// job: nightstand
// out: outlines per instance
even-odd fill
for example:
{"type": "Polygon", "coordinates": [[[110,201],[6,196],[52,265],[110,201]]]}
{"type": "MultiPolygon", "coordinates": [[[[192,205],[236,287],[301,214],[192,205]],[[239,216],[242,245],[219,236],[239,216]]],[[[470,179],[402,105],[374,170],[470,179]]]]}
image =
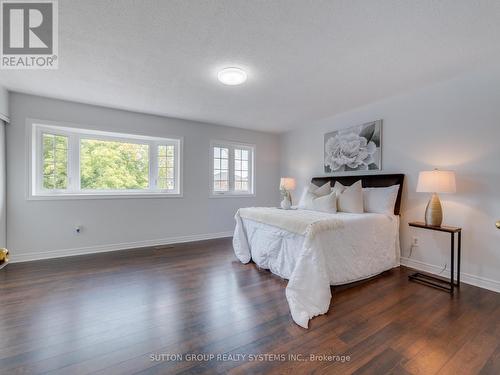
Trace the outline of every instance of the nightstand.
{"type": "Polygon", "coordinates": [[[427,225],[422,222],[410,222],[408,226],[448,233],[451,235],[450,267],[451,269],[449,280],[442,278],[433,276],[419,272],[413,274],[409,276],[409,280],[419,282],[429,286],[437,288],[448,292],[452,294],[454,293],[454,287],[460,288],[460,274],[461,252],[461,234],[462,228],[446,226],[435,226],[427,225]],[[458,234],[457,249],[457,264],[456,283],[455,280],[455,234],[458,234]]]}

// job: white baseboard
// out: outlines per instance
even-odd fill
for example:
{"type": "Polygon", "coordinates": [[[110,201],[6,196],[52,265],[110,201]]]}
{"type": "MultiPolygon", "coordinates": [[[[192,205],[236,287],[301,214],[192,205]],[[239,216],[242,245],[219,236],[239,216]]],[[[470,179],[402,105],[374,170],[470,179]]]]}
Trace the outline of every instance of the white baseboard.
{"type": "Polygon", "coordinates": [[[24,252],[20,254],[16,254],[16,251],[11,251],[11,263],[24,262],[28,261],[48,259],[98,253],[123,250],[146,247],[167,245],[171,244],[191,242],[212,239],[230,237],[233,235],[233,231],[229,232],[223,232],[215,233],[173,237],[163,239],[149,240],[133,242],[113,244],[98,246],[83,247],[79,248],[54,250],[35,252],[24,252]]]}
{"type": "MultiPolygon", "coordinates": [[[[479,287],[497,292],[500,292],[500,281],[490,279],[469,274],[461,272],[460,277],[460,281],[465,283],[479,287]]],[[[450,277],[450,273],[449,269],[448,269],[441,273],[442,267],[407,258],[401,257],[400,261],[402,265],[410,267],[415,269],[433,274],[439,274],[444,277],[450,277]]]]}

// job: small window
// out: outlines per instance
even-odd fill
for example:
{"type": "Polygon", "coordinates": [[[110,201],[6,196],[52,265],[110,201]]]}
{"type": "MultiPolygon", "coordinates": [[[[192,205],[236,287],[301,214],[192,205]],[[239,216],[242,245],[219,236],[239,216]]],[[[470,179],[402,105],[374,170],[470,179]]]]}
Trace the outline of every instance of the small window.
{"type": "Polygon", "coordinates": [[[253,175],[254,145],[249,145],[218,141],[211,142],[211,192],[213,196],[238,195],[253,195],[253,175]]]}
{"type": "Polygon", "coordinates": [[[32,196],[81,196],[135,194],[157,194],[180,195],[181,140],[96,131],[41,124],[33,124],[32,141],[32,196]]]}

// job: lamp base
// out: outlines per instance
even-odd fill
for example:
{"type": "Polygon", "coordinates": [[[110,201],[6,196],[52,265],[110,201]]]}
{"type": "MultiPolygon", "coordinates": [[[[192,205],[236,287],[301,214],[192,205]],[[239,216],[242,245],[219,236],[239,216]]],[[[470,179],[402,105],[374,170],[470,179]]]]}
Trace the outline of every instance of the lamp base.
{"type": "Polygon", "coordinates": [[[291,208],[291,203],[289,199],[285,196],[281,202],[280,206],[281,206],[282,209],[287,210],[291,208]]]}
{"type": "Polygon", "coordinates": [[[426,208],[425,215],[425,221],[426,225],[440,227],[442,223],[443,214],[442,213],[442,206],[438,194],[434,193],[428,203],[426,208]]]}

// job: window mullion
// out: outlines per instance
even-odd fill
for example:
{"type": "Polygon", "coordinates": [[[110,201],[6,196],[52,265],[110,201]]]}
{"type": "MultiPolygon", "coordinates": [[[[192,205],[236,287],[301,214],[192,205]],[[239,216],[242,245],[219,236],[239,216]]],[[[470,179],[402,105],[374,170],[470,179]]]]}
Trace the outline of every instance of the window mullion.
{"type": "Polygon", "coordinates": [[[177,163],[178,157],[179,147],[178,144],[173,143],[170,145],[172,145],[174,149],[173,158],[173,169],[174,187],[174,191],[177,191],[179,182],[178,171],[177,163]]]}
{"type": "Polygon", "coordinates": [[[233,193],[235,188],[235,183],[234,178],[235,180],[235,175],[234,171],[235,163],[234,161],[235,155],[234,156],[235,151],[234,147],[230,146],[232,147],[228,147],[228,158],[229,156],[228,164],[229,172],[228,170],[229,182],[229,193],[233,193]]]}
{"type": "Polygon", "coordinates": [[[254,154],[253,150],[249,149],[248,150],[248,169],[247,173],[248,187],[248,191],[249,193],[253,193],[253,182],[254,184],[253,175],[253,162],[254,154]]]}
{"type": "Polygon", "coordinates": [[[69,134],[68,137],[68,180],[69,178],[68,190],[73,193],[80,192],[80,154],[79,149],[80,145],[80,136],[77,134],[69,134]]]}
{"type": "Polygon", "coordinates": [[[36,172],[35,176],[36,180],[36,187],[35,191],[42,191],[43,185],[43,179],[44,169],[43,171],[44,160],[42,132],[41,129],[37,128],[35,136],[36,138],[35,143],[36,141],[36,149],[35,147],[36,154],[34,162],[36,166],[36,172]]]}
{"type": "Polygon", "coordinates": [[[160,145],[154,142],[150,142],[149,145],[149,190],[158,190],[158,146],[160,145]]]}

